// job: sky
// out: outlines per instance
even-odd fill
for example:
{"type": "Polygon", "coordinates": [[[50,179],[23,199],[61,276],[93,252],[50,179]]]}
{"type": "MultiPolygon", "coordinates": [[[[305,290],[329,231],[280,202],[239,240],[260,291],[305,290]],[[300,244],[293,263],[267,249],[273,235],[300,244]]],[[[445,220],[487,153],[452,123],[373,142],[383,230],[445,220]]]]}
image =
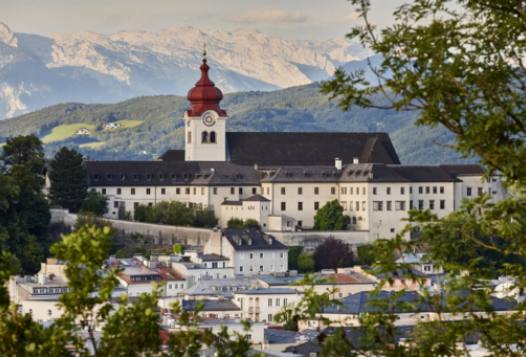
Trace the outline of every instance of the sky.
{"type": "MultiPolygon", "coordinates": [[[[101,33],[111,33],[126,30],[136,30],[155,31],[174,26],[192,26],[204,29],[234,30],[240,28],[256,29],[271,35],[288,39],[321,40],[343,37],[358,20],[349,1],[345,0],[0,0],[0,21],[8,25],[13,31],[46,35],[65,32],[90,31],[101,33]]],[[[404,0],[373,0],[372,20],[379,25],[390,25],[392,10],[404,0]]]]}

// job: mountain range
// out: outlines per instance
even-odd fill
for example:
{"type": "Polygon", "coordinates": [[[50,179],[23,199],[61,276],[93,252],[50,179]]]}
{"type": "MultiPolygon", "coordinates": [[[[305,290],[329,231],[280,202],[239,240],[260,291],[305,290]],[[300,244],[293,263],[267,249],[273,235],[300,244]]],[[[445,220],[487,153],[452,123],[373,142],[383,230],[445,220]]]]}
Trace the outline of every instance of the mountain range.
{"type": "Polygon", "coordinates": [[[308,84],[328,78],[338,66],[346,66],[367,57],[369,53],[356,43],[351,43],[344,39],[321,41],[287,40],[269,36],[258,31],[241,29],[236,31],[204,30],[191,27],[171,27],[158,32],[125,31],[111,34],[101,34],[90,32],[65,33],[48,36],[13,32],[6,24],[0,23],[0,119],[9,118],[54,104],[69,102],[100,103],[111,103],[139,96],[172,94],[183,95],[197,80],[201,54],[205,43],[214,81],[226,93],[244,91],[267,91],[308,84]]]}

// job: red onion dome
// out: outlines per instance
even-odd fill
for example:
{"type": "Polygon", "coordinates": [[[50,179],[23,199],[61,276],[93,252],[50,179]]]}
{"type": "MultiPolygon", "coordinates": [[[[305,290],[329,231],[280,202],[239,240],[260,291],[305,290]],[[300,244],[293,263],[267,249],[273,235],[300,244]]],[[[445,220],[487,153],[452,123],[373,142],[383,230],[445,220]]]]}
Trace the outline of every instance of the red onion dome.
{"type": "Polygon", "coordinates": [[[201,116],[206,110],[214,110],[221,116],[226,116],[227,112],[221,109],[219,103],[223,98],[223,94],[208,77],[209,65],[208,67],[206,58],[203,58],[203,61],[200,67],[201,73],[201,78],[198,80],[193,88],[188,91],[187,98],[191,104],[191,108],[186,112],[190,116],[201,116]]]}

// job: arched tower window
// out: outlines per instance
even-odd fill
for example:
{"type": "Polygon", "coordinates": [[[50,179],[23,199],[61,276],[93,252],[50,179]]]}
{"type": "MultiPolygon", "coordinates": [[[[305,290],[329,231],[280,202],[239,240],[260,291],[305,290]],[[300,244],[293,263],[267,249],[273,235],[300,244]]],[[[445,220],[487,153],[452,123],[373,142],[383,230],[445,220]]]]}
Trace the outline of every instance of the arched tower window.
{"type": "Polygon", "coordinates": [[[203,131],[202,134],[202,143],[207,143],[209,142],[208,133],[207,131],[203,131]]]}
{"type": "Polygon", "coordinates": [[[187,140],[188,144],[191,144],[192,140],[192,136],[190,131],[189,131],[187,136],[187,140]]]}
{"type": "Polygon", "coordinates": [[[211,131],[210,134],[210,143],[216,143],[216,133],[215,131],[211,131]]]}

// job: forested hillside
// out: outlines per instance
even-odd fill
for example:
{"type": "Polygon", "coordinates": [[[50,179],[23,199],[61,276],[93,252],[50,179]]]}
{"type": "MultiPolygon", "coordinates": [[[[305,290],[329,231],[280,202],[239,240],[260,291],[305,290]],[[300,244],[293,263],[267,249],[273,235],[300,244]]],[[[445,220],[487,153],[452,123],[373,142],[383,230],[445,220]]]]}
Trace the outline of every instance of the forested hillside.
{"type": "MultiPolygon", "coordinates": [[[[153,96],[137,98],[114,104],[90,105],[74,103],[56,105],[12,119],[0,122],[0,144],[6,137],[22,134],[35,133],[45,141],[47,154],[51,155],[62,145],[78,148],[93,159],[152,159],[170,148],[181,148],[183,144],[182,118],[188,103],[184,97],[172,96],[153,96]],[[88,128],[89,134],[75,135],[80,128],[88,128]],[[116,123],[116,128],[104,128],[109,123],[116,123]]],[[[365,132],[380,131],[389,133],[403,163],[426,163],[430,164],[464,161],[450,148],[454,139],[441,128],[417,127],[413,124],[416,113],[354,108],[348,112],[343,112],[324,95],[320,94],[318,85],[309,85],[270,92],[245,92],[226,95],[221,105],[229,112],[228,131],[346,131],[365,132]]]]}

